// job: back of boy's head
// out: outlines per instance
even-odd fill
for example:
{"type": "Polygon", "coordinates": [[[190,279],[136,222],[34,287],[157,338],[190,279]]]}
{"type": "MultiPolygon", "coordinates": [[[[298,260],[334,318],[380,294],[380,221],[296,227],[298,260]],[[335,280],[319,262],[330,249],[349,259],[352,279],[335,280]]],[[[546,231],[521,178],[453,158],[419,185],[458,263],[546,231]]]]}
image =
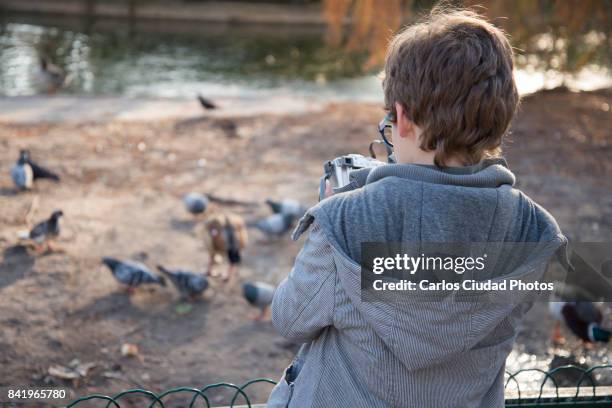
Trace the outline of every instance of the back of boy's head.
{"type": "Polygon", "coordinates": [[[517,108],[519,99],[513,76],[513,52],[508,40],[503,32],[472,11],[434,9],[426,19],[408,27],[393,38],[388,48],[383,85],[386,109],[395,112],[395,103],[399,102],[404,108],[409,119],[423,130],[420,147],[426,151],[435,151],[435,164],[443,168],[450,157],[457,156],[470,164],[479,162],[482,158],[499,156],[502,138],[508,128],[517,108]]]}

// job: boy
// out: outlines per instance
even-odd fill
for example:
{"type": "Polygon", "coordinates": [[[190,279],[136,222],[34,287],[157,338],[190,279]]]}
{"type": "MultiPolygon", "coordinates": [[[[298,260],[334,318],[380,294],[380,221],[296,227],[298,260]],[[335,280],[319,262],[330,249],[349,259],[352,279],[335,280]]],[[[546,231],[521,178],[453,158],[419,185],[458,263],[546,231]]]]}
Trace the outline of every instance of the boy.
{"type": "MultiPolygon", "coordinates": [[[[514,187],[515,177],[499,156],[501,143],[517,108],[518,96],[513,77],[513,58],[511,46],[502,32],[471,11],[435,11],[424,22],[408,27],[391,41],[387,55],[383,85],[392,137],[385,142],[393,146],[397,164],[382,166],[370,171],[363,186],[329,197],[308,211],[295,232],[296,237],[309,228],[311,232],[287,279],[277,289],[272,306],[273,324],[281,335],[304,346],[271,395],[268,407],[484,407],[504,407],[504,363],[512,348],[519,321],[530,305],[523,300],[492,303],[482,301],[460,302],[449,301],[402,303],[411,293],[398,293],[396,301],[376,302],[361,301],[361,244],[365,242],[489,242],[493,243],[534,242],[555,250],[566,243],[553,217],[514,187]]],[[[527,266],[527,277],[541,276],[527,266]]],[[[509,265],[502,253],[499,265],[509,265]]]]}

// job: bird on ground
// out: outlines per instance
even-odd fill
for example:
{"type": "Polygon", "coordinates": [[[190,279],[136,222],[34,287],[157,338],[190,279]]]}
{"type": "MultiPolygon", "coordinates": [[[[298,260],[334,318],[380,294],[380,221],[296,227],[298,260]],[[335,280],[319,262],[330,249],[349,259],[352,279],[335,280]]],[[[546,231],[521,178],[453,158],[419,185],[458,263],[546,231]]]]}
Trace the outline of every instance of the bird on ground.
{"type": "Polygon", "coordinates": [[[294,216],[297,219],[301,218],[307,210],[307,208],[299,203],[297,200],[291,199],[284,199],[281,201],[276,201],[268,198],[265,202],[275,214],[286,214],[294,216]]]}
{"type": "Polygon", "coordinates": [[[16,187],[20,190],[27,190],[32,188],[34,178],[33,174],[33,170],[31,166],[28,162],[27,157],[21,154],[17,162],[11,169],[11,177],[16,187]]]}
{"type": "Polygon", "coordinates": [[[218,212],[210,215],[205,222],[205,242],[208,248],[210,259],[207,273],[211,276],[216,276],[213,271],[215,255],[220,254],[228,259],[229,265],[227,272],[221,275],[224,280],[228,280],[234,275],[236,267],[241,261],[241,252],[246,246],[248,239],[248,235],[246,225],[242,217],[235,214],[218,212]]]}
{"type": "Polygon", "coordinates": [[[133,261],[122,261],[109,257],[102,258],[102,263],[108,267],[117,281],[126,286],[127,293],[133,293],[135,288],[142,284],[158,284],[162,286],[167,286],[164,277],[155,274],[145,265],[141,263],[133,261]]]}
{"type": "Polygon", "coordinates": [[[31,168],[32,172],[32,177],[33,181],[40,179],[49,179],[56,182],[60,182],[60,177],[56,174],[50,170],[42,166],[37,163],[32,159],[30,151],[26,149],[22,149],[20,152],[16,167],[22,164],[27,164],[31,168]]]}
{"type": "Polygon", "coordinates": [[[265,316],[274,297],[275,287],[269,284],[261,282],[247,282],[243,284],[243,294],[248,303],[260,309],[260,314],[253,316],[253,320],[262,320],[265,316]]]}
{"type": "Polygon", "coordinates": [[[40,68],[38,74],[38,80],[46,92],[53,93],[66,84],[67,80],[67,76],[63,69],[55,65],[46,57],[42,56],[40,59],[40,68]]]}
{"type": "Polygon", "coordinates": [[[187,210],[192,214],[195,215],[201,214],[205,212],[207,207],[209,203],[209,199],[205,196],[201,194],[192,192],[184,196],[183,201],[187,210]]]}
{"type": "Polygon", "coordinates": [[[36,245],[37,249],[44,244],[46,245],[46,250],[51,250],[51,241],[59,236],[60,232],[60,220],[64,213],[60,210],[55,210],[49,218],[35,225],[33,229],[20,235],[20,238],[29,239],[36,245]]]}
{"type": "Polygon", "coordinates": [[[204,109],[209,110],[216,109],[217,107],[217,105],[215,104],[210,100],[204,97],[200,94],[198,94],[197,98],[201,105],[204,109]]]}
{"type": "Polygon", "coordinates": [[[570,329],[570,331],[582,341],[584,346],[589,347],[592,343],[599,342],[609,343],[611,331],[601,326],[603,319],[603,313],[598,303],[593,302],[594,298],[592,292],[586,289],[583,285],[579,285],[565,282],[555,282],[554,291],[551,295],[549,301],[549,310],[551,314],[555,319],[552,338],[553,343],[561,345],[565,343],[565,339],[562,334],[560,328],[562,322],[570,329]]]}
{"type": "Polygon", "coordinates": [[[209,285],[208,279],[204,276],[181,270],[172,271],[160,265],[157,265],[157,269],[162,273],[166,275],[183,296],[193,301],[207,289],[209,285]]]}
{"type": "Polygon", "coordinates": [[[560,327],[562,321],[570,330],[573,334],[586,343],[592,343],[599,342],[608,343],[610,340],[611,332],[601,326],[603,319],[603,314],[596,304],[590,301],[582,300],[580,301],[553,301],[549,302],[549,308],[551,313],[556,319],[552,339],[555,344],[562,344],[566,342],[561,332],[560,327]]]}
{"type": "Polygon", "coordinates": [[[277,214],[273,214],[254,222],[250,223],[249,225],[256,228],[270,238],[279,238],[292,229],[295,217],[292,215],[279,213],[277,214]]]}
{"type": "Polygon", "coordinates": [[[588,301],[576,301],[574,302],[550,302],[550,309],[552,314],[557,318],[553,340],[558,344],[564,344],[564,339],[560,332],[560,322],[563,321],[568,328],[579,338],[586,343],[602,342],[607,343],[610,339],[611,332],[601,326],[603,319],[602,311],[592,302],[588,301]]]}

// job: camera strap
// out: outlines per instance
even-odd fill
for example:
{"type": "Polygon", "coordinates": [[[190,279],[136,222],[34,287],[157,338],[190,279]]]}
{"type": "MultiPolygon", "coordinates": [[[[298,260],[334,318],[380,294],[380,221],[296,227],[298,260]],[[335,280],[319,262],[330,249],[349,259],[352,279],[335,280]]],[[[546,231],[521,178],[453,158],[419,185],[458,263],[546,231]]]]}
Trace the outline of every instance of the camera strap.
{"type": "Polygon", "coordinates": [[[323,174],[321,178],[320,177],[319,196],[319,201],[320,201],[325,198],[326,186],[327,181],[332,177],[333,172],[332,163],[328,161],[324,163],[323,170],[323,174]]]}

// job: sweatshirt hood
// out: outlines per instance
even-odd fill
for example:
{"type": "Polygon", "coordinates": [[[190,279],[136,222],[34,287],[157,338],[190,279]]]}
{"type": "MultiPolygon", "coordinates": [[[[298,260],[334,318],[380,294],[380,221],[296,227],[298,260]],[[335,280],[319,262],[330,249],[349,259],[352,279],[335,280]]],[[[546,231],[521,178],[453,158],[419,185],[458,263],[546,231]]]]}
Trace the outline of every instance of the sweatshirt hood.
{"type": "Polygon", "coordinates": [[[474,165],[461,167],[452,167],[442,168],[432,165],[396,164],[392,164],[378,167],[373,169],[368,173],[365,184],[370,184],[387,177],[398,177],[411,180],[438,184],[471,187],[496,188],[505,185],[513,186],[516,181],[514,174],[509,170],[505,159],[501,158],[486,159],[474,165]]]}
{"type": "Polygon", "coordinates": [[[411,369],[416,369],[444,361],[473,348],[507,342],[510,349],[516,332],[512,325],[531,306],[527,297],[515,296],[500,300],[495,292],[481,291],[471,295],[469,301],[459,300],[451,293],[432,300],[426,294],[401,291],[386,293],[382,298],[366,298],[362,289],[362,270],[360,262],[350,250],[347,241],[355,239],[364,242],[381,241],[376,237],[385,237],[390,241],[414,241],[415,231],[421,231],[420,242],[451,242],[474,241],[460,228],[450,232],[435,229],[453,222],[443,223],[448,214],[438,214],[426,205],[407,214],[405,204],[419,200],[418,193],[436,199],[436,195],[457,192],[456,188],[466,187],[471,200],[481,202],[466,209],[465,214],[479,214],[479,204],[484,208],[496,207],[489,220],[486,214],[474,217],[475,228],[491,231],[489,237],[495,240],[513,242],[528,241],[535,246],[531,254],[518,262],[509,253],[497,253],[496,265],[508,265],[497,276],[496,281],[515,279],[531,281],[540,278],[548,260],[566,241],[553,218],[545,211],[520,194],[509,192],[516,179],[505,163],[490,160],[467,168],[442,170],[431,166],[403,165],[387,165],[376,168],[367,175],[364,188],[328,198],[309,210],[301,220],[293,235],[296,240],[315,220],[322,228],[333,251],[339,285],[368,324],[403,365],[411,369]],[[396,214],[410,221],[403,228],[398,222],[388,221],[389,214],[396,214]],[[442,224],[434,226],[432,235],[423,234],[427,229],[425,224],[434,222],[437,216],[442,224]],[[507,220],[495,216],[497,210],[509,211],[507,220]],[[498,191],[502,187],[508,194],[508,198],[500,200],[498,191]],[[424,182],[429,190],[424,193],[424,182]],[[380,210],[379,206],[392,206],[380,210]]]}

